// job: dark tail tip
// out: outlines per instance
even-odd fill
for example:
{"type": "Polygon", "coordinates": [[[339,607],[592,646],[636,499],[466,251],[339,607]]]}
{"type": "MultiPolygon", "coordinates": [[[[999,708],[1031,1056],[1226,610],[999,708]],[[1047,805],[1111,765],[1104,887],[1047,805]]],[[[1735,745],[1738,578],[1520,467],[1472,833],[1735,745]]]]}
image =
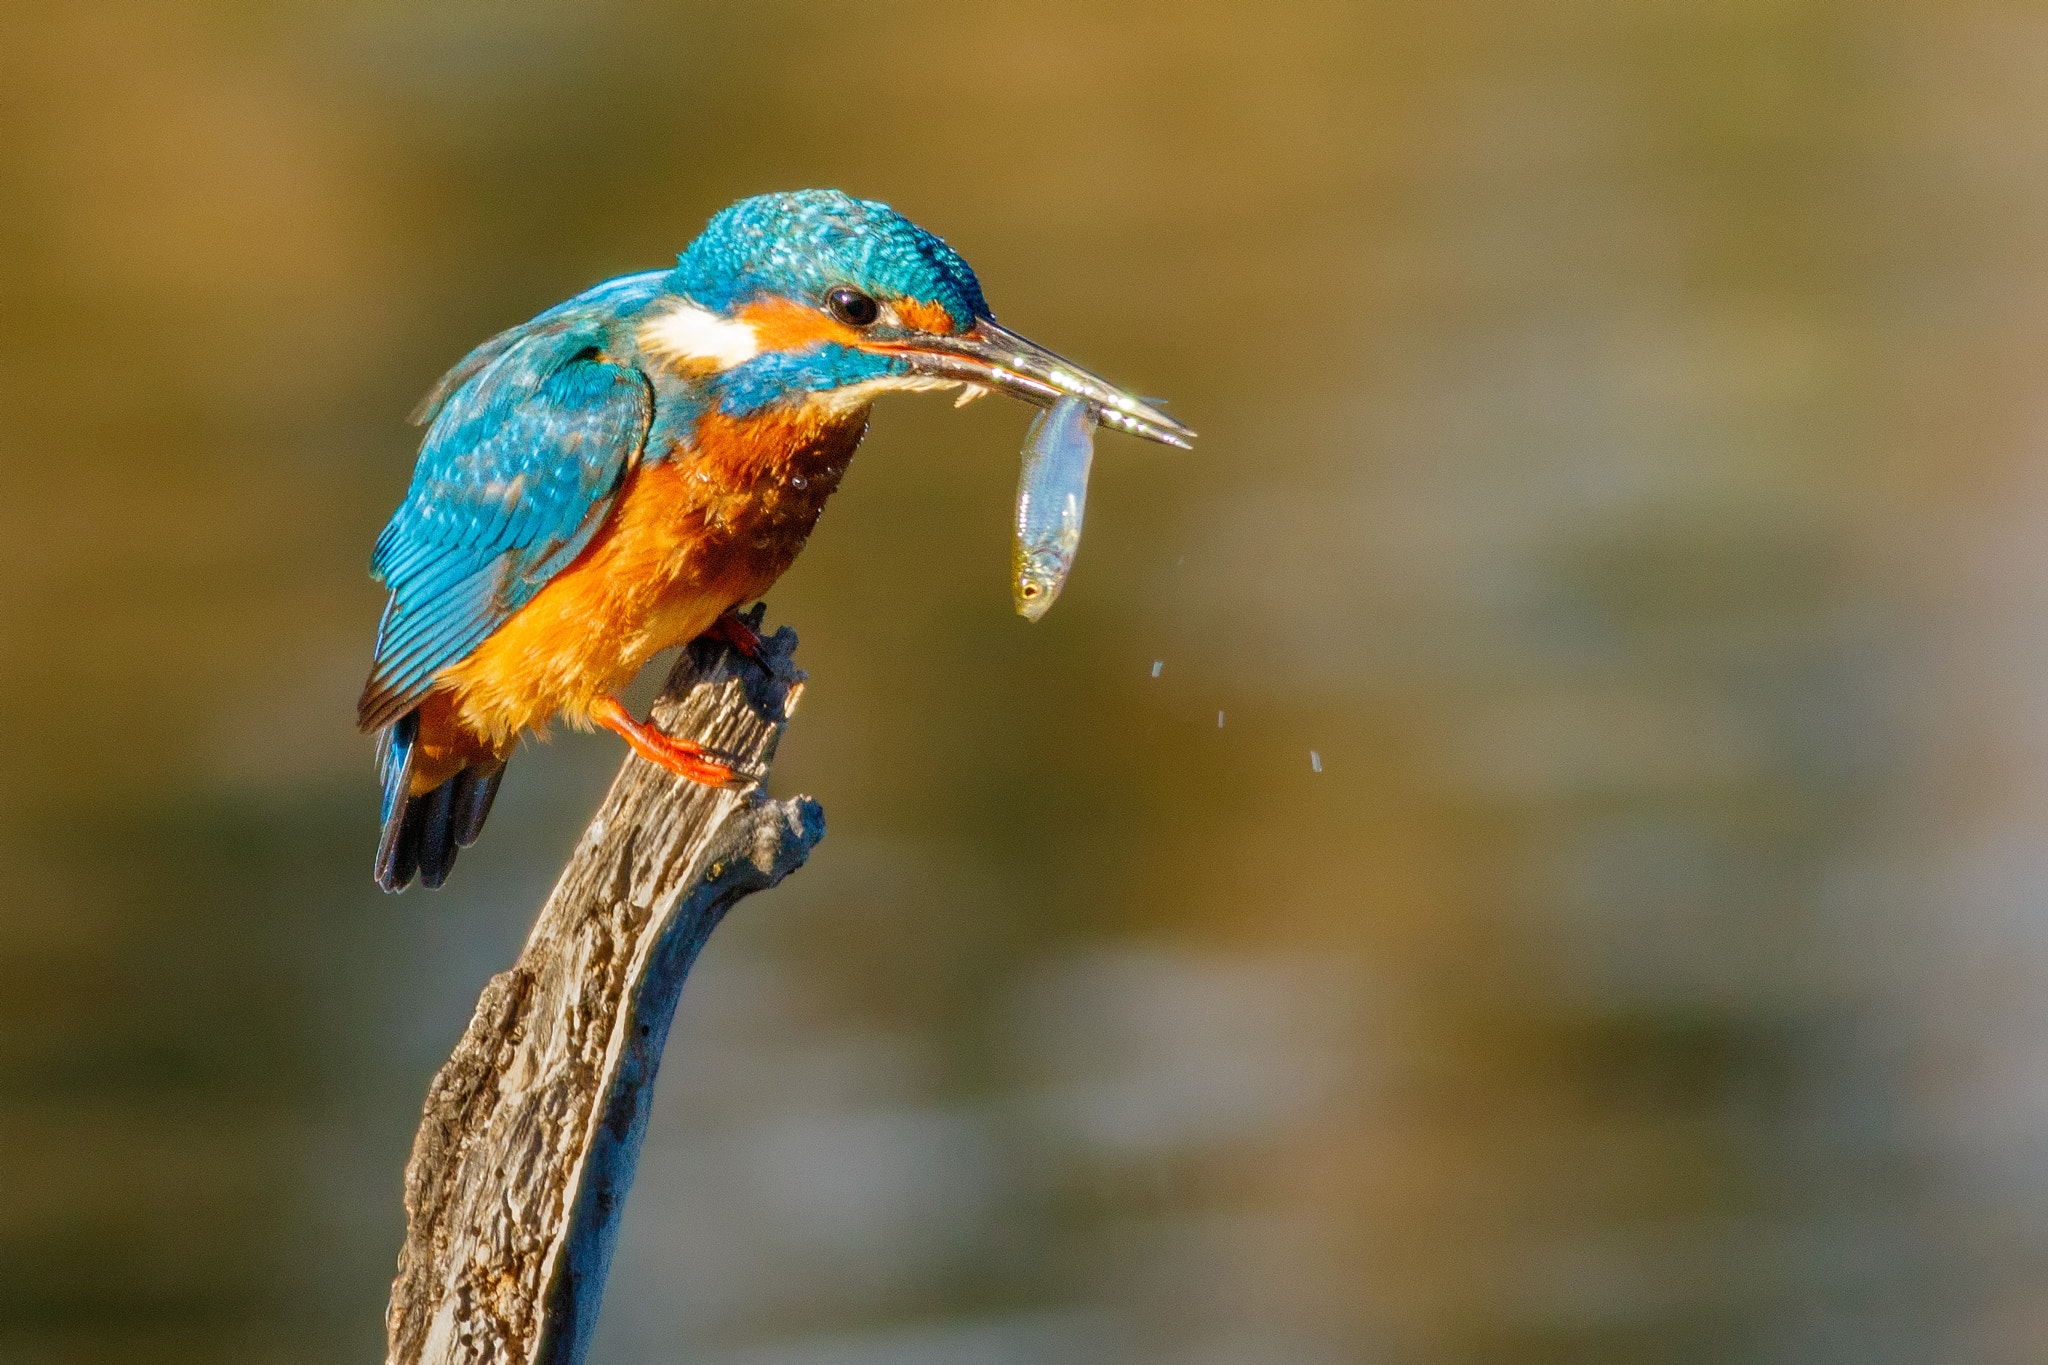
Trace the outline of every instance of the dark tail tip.
{"type": "Polygon", "coordinates": [[[445,781],[425,796],[409,799],[408,806],[419,808],[420,836],[418,842],[418,872],[422,884],[430,889],[437,889],[444,883],[458,852],[450,820],[456,788],[460,780],[459,776],[445,781]]]}
{"type": "Polygon", "coordinates": [[[418,839],[412,801],[408,796],[420,717],[415,709],[385,728],[378,767],[382,786],[381,831],[372,871],[377,884],[388,893],[402,890],[412,879],[418,866],[418,839]]]}
{"type": "Polygon", "coordinates": [[[380,844],[374,875],[381,888],[390,893],[401,892],[411,882],[419,869],[422,819],[425,798],[408,798],[396,821],[387,824],[385,838],[380,844]]]}
{"type": "Polygon", "coordinates": [[[384,784],[383,826],[373,870],[376,883],[387,892],[400,892],[417,876],[424,886],[436,889],[444,883],[460,849],[474,843],[489,813],[506,765],[503,760],[469,767],[422,796],[408,794],[419,720],[416,710],[394,722],[387,731],[381,766],[384,784]]]}
{"type": "Polygon", "coordinates": [[[502,760],[495,763],[468,767],[454,780],[457,785],[451,814],[455,847],[466,847],[475,842],[490,812],[506,766],[502,760]]]}

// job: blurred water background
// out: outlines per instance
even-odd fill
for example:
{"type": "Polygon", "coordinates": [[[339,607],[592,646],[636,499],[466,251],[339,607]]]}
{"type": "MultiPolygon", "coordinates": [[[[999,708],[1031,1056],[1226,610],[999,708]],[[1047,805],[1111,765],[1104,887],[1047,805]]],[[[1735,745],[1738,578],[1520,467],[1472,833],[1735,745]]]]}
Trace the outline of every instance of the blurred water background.
{"type": "Polygon", "coordinates": [[[721,1365],[1336,1365],[1340,1362],[2020,1362],[2048,1358],[2048,411],[2048,10],[1999,0],[1639,0],[960,5],[78,0],[0,13],[0,1361],[335,1362],[377,1359],[417,1105],[489,974],[505,965],[623,751],[612,737],[563,736],[519,755],[493,824],[441,894],[375,892],[370,749],[351,724],[380,600],[363,565],[411,467],[410,405],[470,344],[604,277],[665,264],[724,203],[765,189],[831,185],[892,202],[965,252],[1005,322],[1149,394],[1203,432],[1193,455],[1103,437],[1080,566],[1043,626],[1013,616],[1004,580],[1021,408],[891,399],[805,557],[769,599],[814,679],[774,780],[823,800],[831,832],[807,869],[719,930],[685,994],[593,1359],[721,1365]]]}

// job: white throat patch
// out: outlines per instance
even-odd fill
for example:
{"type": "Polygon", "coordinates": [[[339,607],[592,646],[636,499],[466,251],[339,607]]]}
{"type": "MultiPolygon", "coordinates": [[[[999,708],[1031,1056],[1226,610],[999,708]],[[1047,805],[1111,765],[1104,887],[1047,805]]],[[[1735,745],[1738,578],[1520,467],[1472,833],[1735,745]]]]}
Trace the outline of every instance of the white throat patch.
{"type": "Polygon", "coordinates": [[[671,309],[652,318],[640,328],[639,341],[644,350],[677,360],[709,363],[719,370],[731,369],[759,353],[758,335],[747,322],[725,318],[685,299],[671,309]]]}
{"type": "Polygon", "coordinates": [[[810,394],[807,404],[816,410],[836,415],[845,413],[869,404],[881,393],[896,391],[926,391],[951,388],[961,382],[948,378],[924,375],[901,375],[880,377],[810,394]]]}

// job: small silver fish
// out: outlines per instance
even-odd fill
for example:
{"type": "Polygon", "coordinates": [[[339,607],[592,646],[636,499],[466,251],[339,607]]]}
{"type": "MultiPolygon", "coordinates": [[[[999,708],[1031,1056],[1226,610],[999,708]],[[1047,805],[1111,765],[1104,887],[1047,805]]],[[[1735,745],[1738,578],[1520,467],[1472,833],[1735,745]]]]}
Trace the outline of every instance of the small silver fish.
{"type": "Polygon", "coordinates": [[[1057,598],[1072,566],[1080,541],[1097,415],[1082,399],[1067,395],[1034,418],[1027,434],[1018,491],[1016,532],[1013,549],[1013,597],[1018,613],[1033,622],[1044,616],[1057,598]]]}

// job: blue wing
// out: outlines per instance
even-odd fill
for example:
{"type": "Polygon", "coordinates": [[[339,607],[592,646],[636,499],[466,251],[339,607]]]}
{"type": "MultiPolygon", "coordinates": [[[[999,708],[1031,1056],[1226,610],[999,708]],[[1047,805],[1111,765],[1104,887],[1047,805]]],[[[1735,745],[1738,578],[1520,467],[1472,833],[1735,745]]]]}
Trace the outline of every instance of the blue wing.
{"type": "Polygon", "coordinates": [[[519,327],[511,328],[478,345],[444,375],[410,414],[409,421],[418,426],[433,420],[449,398],[510,347],[539,329],[571,322],[576,314],[590,315],[599,309],[608,309],[616,316],[642,307],[663,293],[671,271],[652,271],[611,279],[543,312],[519,327]]]}
{"type": "Polygon", "coordinates": [[[608,321],[615,313],[557,309],[480,347],[427,400],[432,417],[410,490],[377,542],[371,573],[392,592],[380,627],[375,662],[358,711],[365,730],[391,723],[420,702],[440,671],[467,656],[581,551],[607,516],[617,490],[640,458],[653,412],[653,389],[640,369],[603,358],[608,321]]]}

